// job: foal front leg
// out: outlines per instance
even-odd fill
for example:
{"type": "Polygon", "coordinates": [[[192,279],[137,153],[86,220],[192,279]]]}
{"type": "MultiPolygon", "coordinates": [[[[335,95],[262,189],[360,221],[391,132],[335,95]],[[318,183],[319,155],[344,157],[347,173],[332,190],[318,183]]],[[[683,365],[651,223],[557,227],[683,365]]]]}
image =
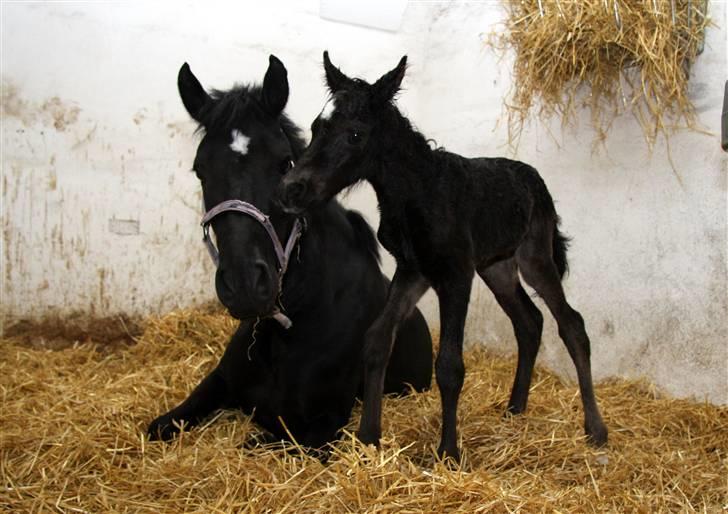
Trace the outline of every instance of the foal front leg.
{"type": "Polygon", "coordinates": [[[469,276],[450,281],[444,281],[444,285],[436,288],[439,300],[441,324],[440,346],[435,365],[437,382],[440,390],[442,411],[442,425],[441,440],[438,450],[438,455],[442,458],[448,457],[460,462],[460,454],[457,444],[457,406],[464,379],[463,347],[464,327],[472,284],[472,272],[469,276]]]}
{"type": "Polygon", "coordinates": [[[363,355],[365,369],[363,403],[363,409],[358,434],[359,440],[365,444],[378,445],[381,434],[381,405],[386,369],[392,350],[395,334],[400,323],[410,315],[417,302],[429,287],[427,281],[417,272],[398,267],[392,281],[383,311],[368,330],[365,336],[363,355]]]}

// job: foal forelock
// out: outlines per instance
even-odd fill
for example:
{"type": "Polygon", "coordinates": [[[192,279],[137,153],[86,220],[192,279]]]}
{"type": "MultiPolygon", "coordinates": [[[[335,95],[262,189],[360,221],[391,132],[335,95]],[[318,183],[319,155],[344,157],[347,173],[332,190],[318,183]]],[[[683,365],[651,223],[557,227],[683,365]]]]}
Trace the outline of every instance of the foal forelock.
{"type": "Polygon", "coordinates": [[[326,120],[330,119],[334,112],[336,108],[336,104],[335,97],[331,96],[328,100],[324,106],[319,116],[322,119],[326,120]]]}

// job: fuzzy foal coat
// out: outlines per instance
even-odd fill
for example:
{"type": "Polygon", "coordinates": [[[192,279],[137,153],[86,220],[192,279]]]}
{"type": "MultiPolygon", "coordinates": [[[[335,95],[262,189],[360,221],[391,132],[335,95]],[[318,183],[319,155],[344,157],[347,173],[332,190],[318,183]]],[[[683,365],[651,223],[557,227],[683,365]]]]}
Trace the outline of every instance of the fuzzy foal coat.
{"type": "Polygon", "coordinates": [[[432,150],[424,137],[411,126],[392,101],[405,74],[406,56],[397,67],[371,85],[360,79],[351,79],[333,66],[325,52],[324,65],[335,108],[314,121],[312,140],[293,171],[284,178],[278,197],[289,212],[298,212],[325,200],[358,180],[369,180],[376,192],[382,216],[377,236],[384,247],[396,258],[397,266],[384,310],[368,331],[365,344],[366,380],[362,417],[358,434],[363,443],[377,443],[381,433],[381,397],[386,365],[392,350],[393,334],[430,286],[438,293],[442,335],[435,369],[443,408],[442,433],[438,454],[459,459],[456,424],[457,405],[464,378],[462,352],[463,332],[473,277],[476,273],[483,279],[513,323],[519,350],[517,371],[507,411],[520,414],[526,407],[533,366],[540,343],[543,320],[541,314],[522,287],[518,272],[541,295],[558,324],[559,332],[576,367],[585,414],[585,430],[589,441],[599,446],[607,443],[607,430],[599,412],[593,390],[590,365],[590,344],[581,315],[567,303],[560,281],[567,267],[565,238],[558,230],[559,220],[551,197],[539,174],[529,165],[508,159],[467,158],[438,149],[432,150]]]}

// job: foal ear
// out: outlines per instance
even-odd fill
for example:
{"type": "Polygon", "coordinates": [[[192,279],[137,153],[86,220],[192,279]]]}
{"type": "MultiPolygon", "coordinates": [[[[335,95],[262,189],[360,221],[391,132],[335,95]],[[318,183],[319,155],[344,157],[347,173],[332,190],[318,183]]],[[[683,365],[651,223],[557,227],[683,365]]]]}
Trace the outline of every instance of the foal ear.
{"type": "Polygon", "coordinates": [[[382,102],[387,102],[391,100],[399,90],[406,71],[407,56],[405,54],[401,59],[396,67],[384,75],[372,85],[372,89],[374,93],[375,100],[382,102]]]}
{"type": "Polygon", "coordinates": [[[287,70],[281,61],[273,55],[269,55],[269,65],[263,81],[262,100],[264,107],[270,114],[276,116],[282,112],[287,102],[289,94],[289,86],[287,78],[287,70]]]}
{"type": "Polygon", "coordinates": [[[340,90],[345,88],[351,84],[352,80],[340,71],[341,70],[332,64],[329,58],[328,51],[324,51],[323,56],[323,60],[327,85],[332,94],[340,90]]]}
{"type": "Polygon", "coordinates": [[[183,103],[190,116],[200,123],[200,114],[202,109],[207,103],[211,101],[210,97],[206,92],[198,80],[192,72],[188,64],[185,62],[180,69],[178,75],[178,88],[183,103]]]}

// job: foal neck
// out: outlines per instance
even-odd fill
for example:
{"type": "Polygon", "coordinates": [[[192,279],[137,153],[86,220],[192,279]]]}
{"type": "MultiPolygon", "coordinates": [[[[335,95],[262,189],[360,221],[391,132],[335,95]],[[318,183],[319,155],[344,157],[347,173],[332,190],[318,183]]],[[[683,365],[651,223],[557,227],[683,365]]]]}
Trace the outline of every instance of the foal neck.
{"type": "Polygon", "coordinates": [[[393,106],[384,118],[381,131],[383,143],[380,148],[379,157],[379,164],[374,172],[368,179],[376,193],[381,207],[390,204],[394,206],[403,204],[403,200],[412,196],[422,196],[427,188],[427,184],[434,168],[434,153],[424,136],[413,127],[408,119],[404,116],[393,106]]]}

